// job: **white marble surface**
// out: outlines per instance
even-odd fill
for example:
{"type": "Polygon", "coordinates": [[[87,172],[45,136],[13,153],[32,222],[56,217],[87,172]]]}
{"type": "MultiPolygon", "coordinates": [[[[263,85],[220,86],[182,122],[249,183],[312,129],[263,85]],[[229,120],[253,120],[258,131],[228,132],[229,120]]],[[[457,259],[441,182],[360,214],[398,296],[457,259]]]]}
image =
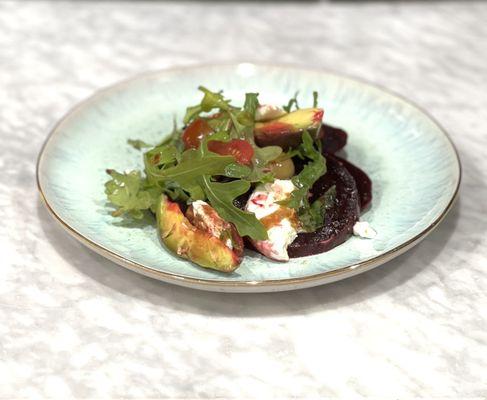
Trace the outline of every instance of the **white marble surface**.
{"type": "Polygon", "coordinates": [[[471,1],[429,2],[337,2],[273,3],[83,1],[4,1],[0,2],[0,326],[0,398],[291,398],[320,397],[341,398],[487,398],[487,373],[487,216],[487,3],[471,1]],[[34,178],[35,158],[49,129],[68,109],[96,89],[142,71],[177,65],[232,60],[287,62],[342,71],[389,87],[422,105],[449,130],[461,153],[464,169],[461,199],[441,226],[420,245],[386,266],[346,281],[302,291],[262,295],[231,295],[199,292],[163,284],[124,270],[82,247],[55,224],[38,200],[34,178]]]}

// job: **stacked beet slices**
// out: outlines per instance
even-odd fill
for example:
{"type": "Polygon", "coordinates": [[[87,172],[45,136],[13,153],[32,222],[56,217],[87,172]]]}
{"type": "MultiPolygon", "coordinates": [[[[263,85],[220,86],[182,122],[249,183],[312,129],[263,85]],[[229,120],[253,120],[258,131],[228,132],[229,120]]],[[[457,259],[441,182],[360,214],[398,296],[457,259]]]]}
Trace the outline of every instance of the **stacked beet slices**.
{"type": "MultiPolygon", "coordinates": [[[[358,221],[360,214],[368,208],[372,199],[371,189],[372,185],[370,178],[359,168],[335,154],[347,144],[347,133],[340,129],[324,124],[322,128],[322,142],[323,154],[327,161],[327,173],[319,179],[312,188],[310,202],[322,195],[335,184],[336,196],[333,206],[327,210],[323,226],[313,233],[300,233],[288,248],[288,253],[291,258],[303,257],[328,251],[342,243],[352,234],[354,224],[358,221]]],[[[237,205],[243,208],[246,203],[249,194],[237,199],[237,205]]],[[[298,170],[300,166],[296,165],[298,170]]]]}
{"type": "Polygon", "coordinates": [[[323,133],[322,142],[323,153],[327,161],[327,173],[317,181],[311,190],[311,201],[321,196],[334,184],[336,188],[336,197],[333,205],[325,215],[324,225],[315,232],[307,233],[300,233],[288,249],[289,256],[293,258],[311,255],[325,252],[344,242],[352,233],[354,224],[358,221],[360,214],[368,208],[372,200],[371,181],[367,174],[349,162],[334,154],[345,146],[347,141],[347,133],[340,129],[327,125],[322,126],[323,133]]]}

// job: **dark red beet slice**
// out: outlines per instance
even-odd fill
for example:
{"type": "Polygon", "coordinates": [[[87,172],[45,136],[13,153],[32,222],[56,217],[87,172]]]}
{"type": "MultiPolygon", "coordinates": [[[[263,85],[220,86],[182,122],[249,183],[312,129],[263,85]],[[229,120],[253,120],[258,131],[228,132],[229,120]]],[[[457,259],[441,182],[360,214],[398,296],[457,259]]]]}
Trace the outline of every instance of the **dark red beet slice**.
{"type": "Polygon", "coordinates": [[[347,133],[341,129],[325,124],[323,124],[321,128],[322,144],[324,152],[333,154],[342,149],[346,145],[347,141],[347,133]]]}
{"type": "Polygon", "coordinates": [[[357,188],[353,177],[343,165],[340,160],[332,155],[327,155],[327,173],[316,182],[311,191],[312,193],[311,201],[325,193],[331,186],[336,185],[336,193],[335,204],[332,208],[328,210],[325,216],[324,226],[314,232],[308,233],[300,233],[288,249],[289,256],[293,258],[311,255],[325,252],[342,243],[351,235],[353,226],[358,219],[360,214],[360,202],[357,188]]]}
{"type": "MultiPolygon", "coordinates": [[[[372,183],[370,179],[366,173],[362,170],[351,163],[337,156],[333,156],[338,159],[353,177],[355,181],[359,195],[360,205],[361,212],[363,212],[370,206],[372,199],[372,183]]],[[[329,155],[325,154],[325,156],[328,160],[329,155]]]]}
{"type": "MultiPolygon", "coordinates": [[[[358,219],[360,212],[371,204],[371,182],[367,175],[360,169],[347,161],[331,154],[325,154],[327,161],[327,173],[316,182],[312,189],[311,202],[326,192],[331,186],[335,184],[337,194],[334,207],[328,211],[325,217],[324,226],[315,232],[309,233],[300,233],[296,239],[288,248],[289,256],[293,258],[322,253],[332,249],[346,240],[352,232],[353,226],[358,219]]],[[[234,200],[236,206],[243,210],[251,191],[234,200]]],[[[245,241],[246,247],[253,249],[249,241],[245,241]]]]}
{"type": "MultiPolygon", "coordinates": [[[[323,194],[332,186],[336,186],[336,197],[334,207],[327,211],[323,227],[314,232],[308,233],[300,233],[294,242],[288,247],[289,257],[294,258],[316,254],[328,251],[345,241],[351,234],[355,223],[358,219],[360,214],[370,205],[372,198],[371,190],[372,184],[370,179],[364,171],[347,161],[332,154],[345,147],[347,140],[347,133],[340,129],[327,125],[322,125],[323,135],[322,141],[324,154],[327,160],[327,173],[316,182],[311,191],[312,195],[311,202],[323,194]]],[[[243,209],[251,192],[236,198],[235,205],[243,209]]],[[[295,162],[297,173],[302,169],[304,163],[296,158],[295,162]]],[[[247,240],[246,247],[252,248],[247,240]]]]}

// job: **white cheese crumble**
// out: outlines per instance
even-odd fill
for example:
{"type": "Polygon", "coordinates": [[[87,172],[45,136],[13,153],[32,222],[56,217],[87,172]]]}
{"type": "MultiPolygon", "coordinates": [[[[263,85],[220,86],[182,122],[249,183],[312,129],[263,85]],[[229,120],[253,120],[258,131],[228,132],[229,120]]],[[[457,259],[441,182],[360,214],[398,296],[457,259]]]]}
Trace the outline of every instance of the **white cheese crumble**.
{"type": "Polygon", "coordinates": [[[263,254],[277,261],[288,261],[289,257],[287,250],[288,246],[297,238],[297,232],[288,219],[284,217],[279,224],[272,227],[267,231],[268,235],[268,240],[258,242],[254,244],[263,254]]]}
{"type": "Polygon", "coordinates": [[[295,189],[295,187],[291,180],[281,180],[277,179],[272,183],[265,183],[267,184],[257,186],[247,202],[246,210],[255,214],[258,220],[273,213],[279,209],[280,205],[276,203],[289,197],[290,193],[295,189]]]}
{"type": "Polygon", "coordinates": [[[255,116],[255,121],[261,122],[263,121],[267,121],[278,118],[279,117],[286,114],[286,112],[281,108],[277,106],[271,105],[261,105],[256,109],[255,116]]]}
{"type": "Polygon", "coordinates": [[[377,233],[370,225],[368,222],[363,222],[359,221],[354,224],[353,229],[353,234],[362,238],[372,239],[376,237],[377,233]]]}
{"type": "MultiPolygon", "coordinates": [[[[257,187],[252,194],[249,199],[246,206],[246,210],[254,213],[259,220],[279,210],[282,206],[276,203],[289,197],[290,193],[296,188],[291,180],[281,180],[277,179],[272,183],[268,183],[257,187]]],[[[275,260],[282,261],[288,261],[289,257],[287,251],[287,247],[293,242],[297,235],[297,231],[295,227],[288,218],[284,218],[277,224],[267,228],[268,240],[252,241],[257,250],[266,256],[275,260]]]]}
{"type": "Polygon", "coordinates": [[[209,204],[204,201],[200,200],[196,200],[191,203],[191,204],[195,213],[204,214],[204,206],[209,206],[209,204]]]}
{"type": "MultiPolygon", "coordinates": [[[[209,232],[215,237],[219,238],[222,233],[222,228],[221,221],[216,221],[215,218],[216,211],[213,215],[206,212],[208,206],[212,210],[213,210],[209,204],[204,201],[200,200],[196,200],[191,203],[193,208],[193,212],[195,216],[204,221],[209,232]]],[[[229,237],[225,242],[225,244],[228,248],[233,249],[233,245],[232,241],[229,237]]]]}

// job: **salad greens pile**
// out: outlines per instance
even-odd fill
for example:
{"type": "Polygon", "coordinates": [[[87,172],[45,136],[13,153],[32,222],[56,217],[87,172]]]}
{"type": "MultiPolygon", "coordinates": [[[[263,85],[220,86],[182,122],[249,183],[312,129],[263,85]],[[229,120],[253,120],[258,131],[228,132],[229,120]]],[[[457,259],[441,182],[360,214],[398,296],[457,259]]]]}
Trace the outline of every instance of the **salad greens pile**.
{"type": "MultiPolygon", "coordinates": [[[[254,214],[241,210],[234,205],[235,198],[248,192],[254,184],[272,182],[274,178],[267,164],[278,158],[297,157],[306,162],[302,170],[291,179],[297,188],[285,202],[287,206],[296,209],[301,223],[306,231],[314,231],[323,224],[323,216],[329,202],[330,192],[310,204],[308,198],[308,192],[318,178],[326,173],[326,161],[322,154],[319,140],[315,142],[308,133],[304,131],[302,144],[298,148],[284,152],[280,146],[258,147],[254,139],[255,111],[259,105],[257,93],[247,93],[242,107],[233,106],[220,92],[213,92],[203,87],[198,87],[204,96],[199,104],[187,108],[183,121],[185,127],[199,117],[212,117],[205,120],[215,132],[203,138],[200,147],[186,149],[182,140],[183,129],[175,125],[172,133],[167,139],[155,146],[150,145],[140,140],[129,140],[128,143],[138,150],[146,150],[143,154],[144,170],[121,173],[111,169],[106,171],[112,178],[105,183],[105,192],[110,203],[116,208],[112,215],[141,219],[147,210],[154,212],[161,194],[165,194],[175,201],[190,203],[195,200],[205,200],[215,209],[222,218],[234,224],[241,236],[248,236],[256,240],[267,239],[266,229],[254,214]],[[213,140],[226,142],[233,139],[243,139],[252,145],[254,154],[249,165],[238,164],[233,156],[217,154],[208,150],[208,143],[213,140]]],[[[288,112],[300,106],[295,95],[284,108],[288,112]]],[[[314,91],[313,96],[315,106],[317,102],[317,95],[314,91]]]]}

